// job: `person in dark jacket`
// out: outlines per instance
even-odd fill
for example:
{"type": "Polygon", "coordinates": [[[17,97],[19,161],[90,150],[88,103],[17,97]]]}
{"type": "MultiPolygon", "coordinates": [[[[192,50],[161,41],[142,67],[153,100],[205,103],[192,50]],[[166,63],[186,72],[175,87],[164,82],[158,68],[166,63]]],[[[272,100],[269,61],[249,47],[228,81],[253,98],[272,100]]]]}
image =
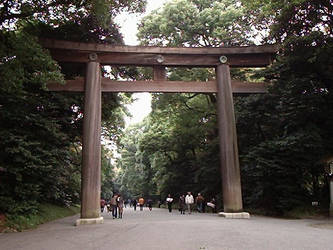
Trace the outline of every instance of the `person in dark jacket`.
{"type": "Polygon", "coordinates": [[[197,208],[198,212],[201,212],[199,213],[203,212],[203,208],[204,198],[201,194],[202,193],[198,193],[198,197],[197,195],[196,200],[197,208]]]}
{"type": "Polygon", "coordinates": [[[136,210],[137,204],[137,200],[135,199],[132,200],[132,204],[133,206],[135,212],[136,210]]]}
{"type": "Polygon", "coordinates": [[[185,196],[183,195],[182,194],[179,198],[179,211],[182,213],[180,214],[185,214],[185,196]]]}
{"type": "Polygon", "coordinates": [[[111,199],[110,204],[111,206],[113,219],[117,218],[117,195],[114,194],[112,198],[111,199]]]}
{"type": "Polygon", "coordinates": [[[152,209],[153,201],[151,199],[147,199],[149,200],[147,201],[149,210],[152,211],[152,209]]]}

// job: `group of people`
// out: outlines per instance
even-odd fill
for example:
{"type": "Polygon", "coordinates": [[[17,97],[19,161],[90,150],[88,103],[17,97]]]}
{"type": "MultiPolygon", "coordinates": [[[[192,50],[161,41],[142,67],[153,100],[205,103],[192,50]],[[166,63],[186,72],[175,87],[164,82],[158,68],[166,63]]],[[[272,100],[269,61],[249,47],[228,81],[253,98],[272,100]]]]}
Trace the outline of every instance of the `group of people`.
{"type": "Polygon", "coordinates": [[[150,199],[148,199],[147,203],[144,198],[142,197],[141,196],[138,200],[138,202],[136,199],[132,200],[132,204],[134,208],[134,211],[136,211],[136,208],[138,204],[140,208],[140,211],[143,211],[143,208],[146,203],[146,206],[150,209],[148,210],[152,211],[153,201],[150,199]]]}
{"type": "Polygon", "coordinates": [[[122,219],[123,215],[124,202],[123,197],[119,194],[114,194],[109,202],[108,202],[103,199],[101,199],[101,212],[104,212],[106,208],[107,210],[107,212],[111,212],[112,214],[113,219],[117,219],[116,218],[122,219]]]}
{"type": "MultiPolygon", "coordinates": [[[[148,199],[146,203],[145,199],[141,196],[138,200],[134,199],[132,200],[128,199],[125,203],[123,197],[119,194],[114,194],[109,202],[108,202],[101,198],[101,212],[105,211],[106,208],[108,212],[112,212],[113,219],[117,218],[122,219],[123,213],[124,204],[128,204],[133,207],[136,212],[137,205],[140,207],[140,211],[143,211],[144,204],[148,207],[150,211],[152,210],[153,202],[151,199],[148,199]]],[[[216,203],[213,197],[208,203],[200,192],[195,199],[191,192],[187,192],[186,196],[183,194],[179,196],[178,203],[178,207],[181,214],[185,214],[186,209],[190,215],[196,203],[197,212],[204,213],[207,206],[211,207],[212,211],[216,213],[216,203]]],[[[172,212],[172,207],[174,203],[174,199],[172,197],[169,193],[167,199],[166,197],[166,202],[169,212],[172,212]]],[[[160,200],[158,203],[159,207],[162,203],[160,200]]]]}
{"type": "MultiPolygon", "coordinates": [[[[191,192],[187,192],[186,197],[184,194],[180,195],[178,202],[179,212],[180,210],[181,214],[185,214],[185,210],[187,209],[188,213],[191,214],[194,204],[196,204],[197,210],[198,212],[203,213],[205,212],[206,206],[207,206],[211,207],[213,212],[216,212],[216,202],[214,198],[211,199],[211,201],[207,202],[200,192],[195,199],[194,198],[191,192]]],[[[166,199],[166,201],[168,208],[169,212],[172,212],[172,207],[174,200],[171,195],[170,193],[166,199]]]]}

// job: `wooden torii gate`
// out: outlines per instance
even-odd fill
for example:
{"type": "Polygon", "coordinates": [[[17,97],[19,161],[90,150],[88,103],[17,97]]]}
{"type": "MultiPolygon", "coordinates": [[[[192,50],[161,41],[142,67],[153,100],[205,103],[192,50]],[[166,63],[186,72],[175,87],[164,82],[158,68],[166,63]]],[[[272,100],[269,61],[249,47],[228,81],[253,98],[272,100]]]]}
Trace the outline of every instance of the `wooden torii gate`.
{"type": "Polygon", "coordinates": [[[86,64],[86,73],[85,78],[78,78],[74,80],[68,80],[65,85],[54,83],[47,85],[50,91],[81,91],[85,93],[82,160],[81,207],[81,218],[76,224],[102,223],[103,219],[100,214],[101,166],[101,92],[166,92],[217,93],[218,99],[218,117],[220,152],[220,158],[224,211],[225,216],[243,211],[238,151],[233,100],[232,94],[266,93],[266,89],[264,83],[249,83],[231,80],[230,73],[230,67],[264,67],[270,64],[277,50],[275,45],[234,47],[194,48],[154,47],[126,46],[114,46],[102,44],[81,43],[46,39],[41,41],[41,45],[50,50],[53,59],[59,62],[77,62],[86,64]],[[101,77],[101,65],[113,65],[144,66],[153,67],[154,73],[152,81],[115,81],[101,77]],[[216,81],[199,82],[169,81],[167,79],[165,67],[215,67],[216,75],[216,81]]]}

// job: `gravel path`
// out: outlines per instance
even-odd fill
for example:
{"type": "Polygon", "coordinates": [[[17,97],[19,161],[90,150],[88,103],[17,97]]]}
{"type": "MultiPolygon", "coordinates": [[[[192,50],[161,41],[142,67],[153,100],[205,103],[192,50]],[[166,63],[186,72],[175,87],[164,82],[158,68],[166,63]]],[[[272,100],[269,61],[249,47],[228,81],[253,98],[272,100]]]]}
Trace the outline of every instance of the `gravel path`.
{"type": "Polygon", "coordinates": [[[213,250],[232,249],[251,250],[298,249],[333,250],[333,220],[291,220],[254,216],[249,219],[225,219],[213,214],[202,214],[180,215],[175,209],[171,214],[165,209],[159,209],[136,211],[126,208],[123,219],[114,219],[108,214],[104,213],[104,224],[98,225],[85,225],[77,227],[72,226],[77,216],[70,217],[42,225],[38,229],[17,233],[0,234],[0,250],[14,250],[18,249],[31,250],[112,250],[151,250],[158,250],[162,249],[173,250],[193,250],[198,249],[213,250]]]}

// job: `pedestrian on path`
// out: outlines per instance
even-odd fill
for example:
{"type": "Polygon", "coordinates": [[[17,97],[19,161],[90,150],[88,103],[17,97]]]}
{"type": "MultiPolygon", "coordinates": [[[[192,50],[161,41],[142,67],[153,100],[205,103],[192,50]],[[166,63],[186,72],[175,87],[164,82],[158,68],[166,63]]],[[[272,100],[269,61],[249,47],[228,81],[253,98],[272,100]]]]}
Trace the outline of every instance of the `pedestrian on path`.
{"type": "Polygon", "coordinates": [[[215,198],[212,198],[210,202],[207,202],[207,206],[210,207],[211,207],[213,213],[216,213],[217,212],[216,207],[216,202],[215,198]]]}
{"type": "Polygon", "coordinates": [[[173,198],[172,199],[171,194],[168,194],[168,196],[166,200],[169,212],[171,213],[172,212],[172,208],[173,198]]]}
{"type": "Polygon", "coordinates": [[[133,200],[129,199],[127,201],[130,206],[131,208],[132,206],[132,201],[133,200]]]}
{"type": "Polygon", "coordinates": [[[179,211],[182,213],[180,214],[185,214],[185,196],[183,195],[182,194],[179,198],[179,211]]]}
{"type": "Polygon", "coordinates": [[[148,199],[148,203],[147,201],[148,205],[148,207],[150,211],[152,211],[152,207],[153,201],[150,199],[148,199]]]}
{"type": "Polygon", "coordinates": [[[113,219],[117,218],[117,196],[115,193],[112,197],[110,202],[111,206],[112,213],[113,219]]]}
{"type": "Polygon", "coordinates": [[[121,195],[119,194],[117,198],[117,203],[119,215],[118,216],[119,219],[123,219],[122,218],[123,213],[124,201],[121,195]]]}
{"type": "Polygon", "coordinates": [[[137,204],[137,200],[135,199],[132,200],[132,204],[133,206],[135,212],[136,210],[137,204]]]}
{"type": "Polygon", "coordinates": [[[191,207],[193,203],[194,205],[194,198],[192,194],[190,193],[192,192],[187,192],[187,194],[185,198],[185,202],[188,210],[188,213],[191,214],[191,207]]]}
{"type": "Polygon", "coordinates": [[[101,212],[103,213],[105,208],[106,202],[106,201],[102,198],[100,202],[101,212]]]}
{"type": "Polygon", "coordinates": [[[201,194],[202,193],[198,193],[198,196],[196,198],[196,203],[198,212],[201,213],[203,212],[203,208],[204,198],[201,194]]]}
{"type": "Polygon", "coordinates": [[[143,207],[145,203],[145,201],[143,197],[140,197],[139,200],[140,211],[143,211],[143,207]]]}

